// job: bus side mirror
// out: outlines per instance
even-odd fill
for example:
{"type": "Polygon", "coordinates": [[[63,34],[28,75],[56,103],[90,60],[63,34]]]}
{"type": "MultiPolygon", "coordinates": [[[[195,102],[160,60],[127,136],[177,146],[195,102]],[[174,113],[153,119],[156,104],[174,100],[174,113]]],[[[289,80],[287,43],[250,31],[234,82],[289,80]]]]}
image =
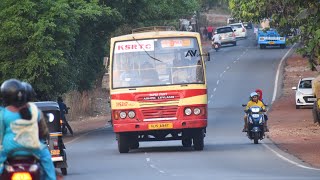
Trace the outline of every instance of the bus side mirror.
{"type": "Polygon", "coordinates": [[[210,61],[210,53],[208,51],[207,56],[207,61],[210,61]]]}

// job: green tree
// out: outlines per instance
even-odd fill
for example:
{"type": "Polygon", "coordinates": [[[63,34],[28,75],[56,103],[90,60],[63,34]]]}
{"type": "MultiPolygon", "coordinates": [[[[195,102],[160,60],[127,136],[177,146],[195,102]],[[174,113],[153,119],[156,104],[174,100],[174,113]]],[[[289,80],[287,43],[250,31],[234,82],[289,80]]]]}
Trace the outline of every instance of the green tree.
{"type": "Polygon", "coordinates": [[[180,17],[191,15],[200,8],[199,0],[130,0],[126,1],[122,0],[58,0],[54,1],[46,0],[3,0],[0,4],[0,81],[10,78],[17,78],[31,83],[35,89],[40,99],[50,99],[69,90],[77,90],[81,92],[91,89],[96,80],[101,77],[104,70],[103,65],[103,58],[109,51],[109,39],[113,36],[128,33],[130,33],[132,28],[153,25],[166,25],[175,24],[180,17]]]}
{"type": "MultiPolygon", "coordinates": [[[[105,16],[110,21],[109,16],[116,16],[112,9],[98,5],[98,1],[93,1],[87,2],[83,0],[64,0],[50,1],[44,0],[40,1],[30,0],[4,0],[0,5],[0,18],[2,25],[0,28],[0,66],[1,74],[0,81],[10,78],[18,78],[32,83],[38,94],[41,99],[47,99],[59,94],[63,93],[72,88],[79,88],[81,79],[78,81],[79,76],[75,77],[73,72],[83,75],[83,70],[89,68],[96,70],[92,67],[97,63],[88,63],[86,57],[79,58],[77,45],[78,39],[82,39],[80,34],[84,26],[92,25],[105,16]],[[74,62],[84,65],[89,64],[93,66],[79,69],[74,66],[74,62]],[[89,25],[89,21],[94,23],[89,25]]],[[[91,51],[91,55],[97,53],[91,51]]]]}

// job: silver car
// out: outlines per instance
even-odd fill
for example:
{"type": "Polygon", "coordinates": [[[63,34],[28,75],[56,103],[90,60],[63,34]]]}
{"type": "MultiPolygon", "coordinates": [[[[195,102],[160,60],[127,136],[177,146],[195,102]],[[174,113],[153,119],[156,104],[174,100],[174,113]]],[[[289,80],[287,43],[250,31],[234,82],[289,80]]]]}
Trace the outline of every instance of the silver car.
{"type": "Polygon", "coordinates": [[[221,27],[217,27],[215,31],[215,33],[219,34],[221,37],[221,44],[234,44],[232,45],[236,46],[236,37],[234,31],[231,27],[232,26],[225,26],[221,27]]]}
{"type": "Polygon", "coordinates": [[[316,99],[312,91],[312,80],[315,78],[313,77],[310,77],[306,78],[302,78],[300,79],[297,87],[292,87],[292,89],[296,91],[295,98],[296,109],[300,109],[301,106],[312,106],[314,103],[316,99]]]}

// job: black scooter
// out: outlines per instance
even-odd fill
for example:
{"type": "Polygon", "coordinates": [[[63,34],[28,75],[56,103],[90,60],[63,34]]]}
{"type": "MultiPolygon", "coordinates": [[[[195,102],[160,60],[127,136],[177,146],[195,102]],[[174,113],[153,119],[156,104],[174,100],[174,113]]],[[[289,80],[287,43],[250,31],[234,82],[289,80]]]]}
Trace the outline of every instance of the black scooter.
{"type": "MultiPolygon", "coordinates": [[[[247,115],[248,128],[247,135],[249,139],[254,140],[254,144],[258,144],[258,141],[264,139],[265,135],[264,127],[265,121],[265,116],[264,114],[265,110],[258,106],[253,106],[248,109],[249,110],[244,110],[247,115]]],[[[241,105],[244,107],[246,107],[245,103],[241,105]]]]}
{"type": "Polygon", "coordinates": [[[15,149],[8,153],[7,159],[5,163],[4,164],[4,169],[3,174],[0,175],[0,179],[4,180],[21,179],[25,179],[40,180],[41,178],[41,172],[42,170],[40,164],[40,158],[38,157],[29,150],[25,149],[15,149]],[[30,155],[25,156],[17,155],[13,155],[18,152],[26,152],[30,154],[30,155]]]}
{"type": "Polygon", "coordinates": [[[213,47],[216,51],[217,52],[220,48],[221,46],[222,45],[216,42],[212,42],[212,49],[213,47]]]}

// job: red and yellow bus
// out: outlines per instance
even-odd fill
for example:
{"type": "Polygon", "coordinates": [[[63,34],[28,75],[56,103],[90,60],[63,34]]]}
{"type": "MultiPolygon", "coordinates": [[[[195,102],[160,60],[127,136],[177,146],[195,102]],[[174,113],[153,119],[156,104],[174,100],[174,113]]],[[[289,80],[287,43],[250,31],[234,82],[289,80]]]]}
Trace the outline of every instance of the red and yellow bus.
{"type": "Polygon", "coordinates": [[[131,149],[139,148],[139,142],[144,141],[154,141],[181,140],[184,147],[189,147],[193,146],[195,150],[203,150],[207,123],[207,88],[205,72],[205,59],[211,56],[202,54],[201,42],[199,33],[191,32],[185,32],[170,30],[168,31],[153,27],[151,30],[146,27],[147,32],[140,32],[111,38],[110,59],[109,63],[110,81],[110,96],[112,120],[113,129],[116,134],[118,145],[118,149],[120,153],[127,153],[131,149]]]}

